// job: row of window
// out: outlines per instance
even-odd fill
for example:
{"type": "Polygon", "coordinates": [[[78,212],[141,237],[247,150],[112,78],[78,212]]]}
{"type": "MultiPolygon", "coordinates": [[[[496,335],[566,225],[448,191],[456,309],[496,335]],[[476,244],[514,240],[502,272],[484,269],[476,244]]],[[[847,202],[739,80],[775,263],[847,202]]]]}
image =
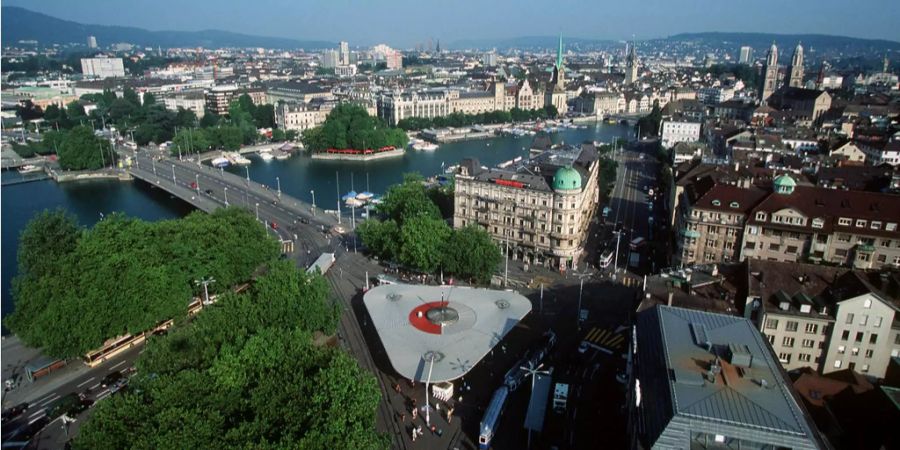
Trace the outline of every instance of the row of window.
{"type": "MultiPolygon", "coordinates": [[[[828,333],[828,327],[824,326],[820,327],[819,324],[813,323],[807,323],[804,328],[805,334],[818,334],[821,327],[823,336],[828,333]]],[[[765,324],[766,329],[774,330],[778,329],[779,323],[779,319],[771,318],[767,318],[765,324]]],[[[785,324],[785,331],[790,332],[797,332],[799,326],[799,322],[787,320],[785,324]]]]}

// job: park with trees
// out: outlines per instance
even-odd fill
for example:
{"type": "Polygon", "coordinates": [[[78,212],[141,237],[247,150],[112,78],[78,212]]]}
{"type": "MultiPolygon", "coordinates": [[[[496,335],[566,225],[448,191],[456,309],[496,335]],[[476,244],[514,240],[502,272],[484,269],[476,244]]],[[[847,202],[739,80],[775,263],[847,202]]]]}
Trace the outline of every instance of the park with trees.
{"type": "Polygon", "coordinates": [[[322,125],[305,131],[302,137],[302,142],[307,149],[316,152],[332,149],[376,149],[387,147],[404,148],[408,142],[408,137],[403,130],[389,127],[383,120],[369,115],[364,107],[353,104],[345,103],[337,106],[330,112],[322,125]]]}
{"type": "MultiPolygon", "coordinates": [[[[407,174],[402,183],[390,187],[376,211],[378,218],[369,219],[358,226],[357,231],[368,250],[381,259],[398,263],[409,269],[427,273],[435,273],[439,271],[479,283],[486,283],[502,260],[499,248],[484,229],[474,224],[454,230],[446,221],[439,206],[450,193],[440,187],[426,188],[420,175],[407,174]]],[[[453,210],[444,212],[451,214],[453,210]]]]}

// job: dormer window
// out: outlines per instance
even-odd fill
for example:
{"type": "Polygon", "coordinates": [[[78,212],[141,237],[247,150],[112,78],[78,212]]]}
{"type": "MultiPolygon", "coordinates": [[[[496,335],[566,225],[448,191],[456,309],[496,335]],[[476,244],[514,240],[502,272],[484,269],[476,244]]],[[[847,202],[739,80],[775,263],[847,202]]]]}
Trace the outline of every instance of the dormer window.
{"type": "Polygon", "coordinates": [[[720,206],[721,204],[721,202],[719,200],[715,199],[711,202],[713,206],[720,206]]]}
{"type": "Polygon", "coordinates": [[[867,221],[862,219],[857,219],[856,222],[855,226],[858,228],[865,228],[867,223],[867,221]]]}
{"type": "Polygon", "coordinates": [[[878,221],[872,221],[870,225],[870,228],[874,230],[880,230],[881,228],[882,222],[878,221]]]}
{"type": "Polygon", "coordinates": [[[897,227],[897,224],[895,223],[887,223],[885,229],[887,231],[896,231],[897,227]]]}
{"type": "Polygon", "coordinates": [[[737,202],[732,202],[728,205],[732,208],[735,209],[739,208],[739,203],[737,202]]]}
{"type": "Polygon", "coordinates": [[[853,221],[849,218],[848,218],[843,217],[839,218],[838,224],[841,226],[850,226],[852,222],[853,221]]]}
{"type": "Polygon", "coordinates": [[[824,220],[820,218],[814,218],[812,222],[812,227],[814,228],[818,228],[820,229],[824,227],[824,220]]]}
{"type": "Polygon", "coordinates": [[[766,221],[766,213],[762,212],[757,212],[756,216],[756,220],[761,221],[766,221]]]}

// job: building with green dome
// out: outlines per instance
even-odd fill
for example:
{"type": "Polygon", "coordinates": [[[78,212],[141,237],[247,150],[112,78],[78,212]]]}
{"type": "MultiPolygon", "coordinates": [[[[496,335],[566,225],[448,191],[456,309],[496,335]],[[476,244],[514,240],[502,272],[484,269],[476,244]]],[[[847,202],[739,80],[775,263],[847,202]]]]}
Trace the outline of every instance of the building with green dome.
{"type": "Polygon", "coordinates": [[[504,163],[504,168],[483,168],[477,160],[467,159],[460,164],[455,180],[454,211],[454,228],[475,224],[484,227],[501,247],[501,251],[505,253],[508,240],[510,260],[530,265],[534,264],[566,270],[579,267],[581,257],[591,221],[597,209],[599,200],[599,168],[600,162],[596,148],[592,143],[545,151],[524,161],[504,163]]]}
{"type": "Polygon", "coordinates": [[[793,193],[797,185],[796,181],[791,177],[787,175],[782,175],[774,178],[774,192],[780,194],[789,195],[793,193]]]}

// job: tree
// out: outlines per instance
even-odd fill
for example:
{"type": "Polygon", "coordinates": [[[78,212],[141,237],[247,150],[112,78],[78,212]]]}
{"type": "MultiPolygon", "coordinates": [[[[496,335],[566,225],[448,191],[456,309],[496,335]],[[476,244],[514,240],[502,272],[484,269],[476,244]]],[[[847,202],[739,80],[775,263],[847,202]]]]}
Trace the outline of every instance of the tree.
{"type": "Polygon", "coordinates": [[[219,125],[220,120],[220,116],[216,114],[212,111],[207,109],[204,113],[203,117],[200,120],[200,127],[205,128],[210,128],[219,125]]]}
{"type": "Polygon", "coordinates": [[[180,129],[176,135],[171,139],[174,145],[170,150],[172,155],[195,153],[201,153],[206,151],[210,148],[211,144],[207,137],[205,130],[201,129],[185,128],[187,129],[180,129]]]}
{"type": "Polygon", "coordinates": [[[396,260],[400,252],[400,229],[396,221],[389,219],[382,221],[371,219],[365,221],[358,225],[356,230],[362,241],[369,251],[385,260],[396,260]]]}
{"type": "Polygon", "coordinates": [[[654,102],[653,108],[649,114],[639,119],[638,124],[640,131],[640,137],[653,136],[658,136],[660,123],[662,119],[662,114],[658,102],[654,102]]]}
{"type": "Polygon", "coordinates": [[[443,252],[443,268],[445,272],[468,278],[472,278],[483,283],[489,281],[492,274],[503,259],[499,248],[492,240],[489,234],[482,227],[475,225],[469,225],[453,231],[446,242],[443,252]]]}
{"type": "Polygon", "coordinates": [[[105,164],[111,164],[115,154],[111,151],[109,142],[96,136],[91,128],[86,126],[77,126],[67,133],[58,151],[58,160],[61,168],[69,170],[91,170],[101,168],[105,164]]]}
{"type": "Polygon", "coordinates": [[[180,128],[196,127],[198,123],[197,117],[194,111],[180,107],[178,107],[176,114],[175,121],[175,125],[180,128]]]}
{"type": "Polygon", "coordinates": [[[86,118],[85,108],[81,105],[79,101],[75,100],[67,104],[66,108],[66,112],[69,118],[75,121],[86,118]]]}
{"type": "Polygon", "coordinates": [[[407,220],[400,230],[400,241],[401,245],[399,259],[406,266],[427,272],[433,272],[437,270],[443,261],[443,252],[446,247],[446,243],[451,233],[451,229],[443,219],[431,217],[425,214],[420,214],[407,220]]]}
{"type": "Polygon", "coordinates": [[[351,148],[358,149],[376,149],[389,146],[400,148],[404,147],[408,142],[408,136],[401,130],[389,128],[384,122],[376,118],[370,117],[363,107],[352,104],[341,104],[331,111],[323,125],[304,132],[302,140],[305,146],[314,151],[322,151],[330,148],[343,149],[351,148]]]}
{"type": "Polygon", "coordinates": [[[425,215],[431,218],[441,219],[440,209],[429,198],[424,185],[424,180],[420,175],[412,173],[405,175],[402,183],[389,187],[383,199],[382,204],[378,205],[377,212],[388,218],[395,220],[401,227],[408,218],[420,215],[425,215]]]}

